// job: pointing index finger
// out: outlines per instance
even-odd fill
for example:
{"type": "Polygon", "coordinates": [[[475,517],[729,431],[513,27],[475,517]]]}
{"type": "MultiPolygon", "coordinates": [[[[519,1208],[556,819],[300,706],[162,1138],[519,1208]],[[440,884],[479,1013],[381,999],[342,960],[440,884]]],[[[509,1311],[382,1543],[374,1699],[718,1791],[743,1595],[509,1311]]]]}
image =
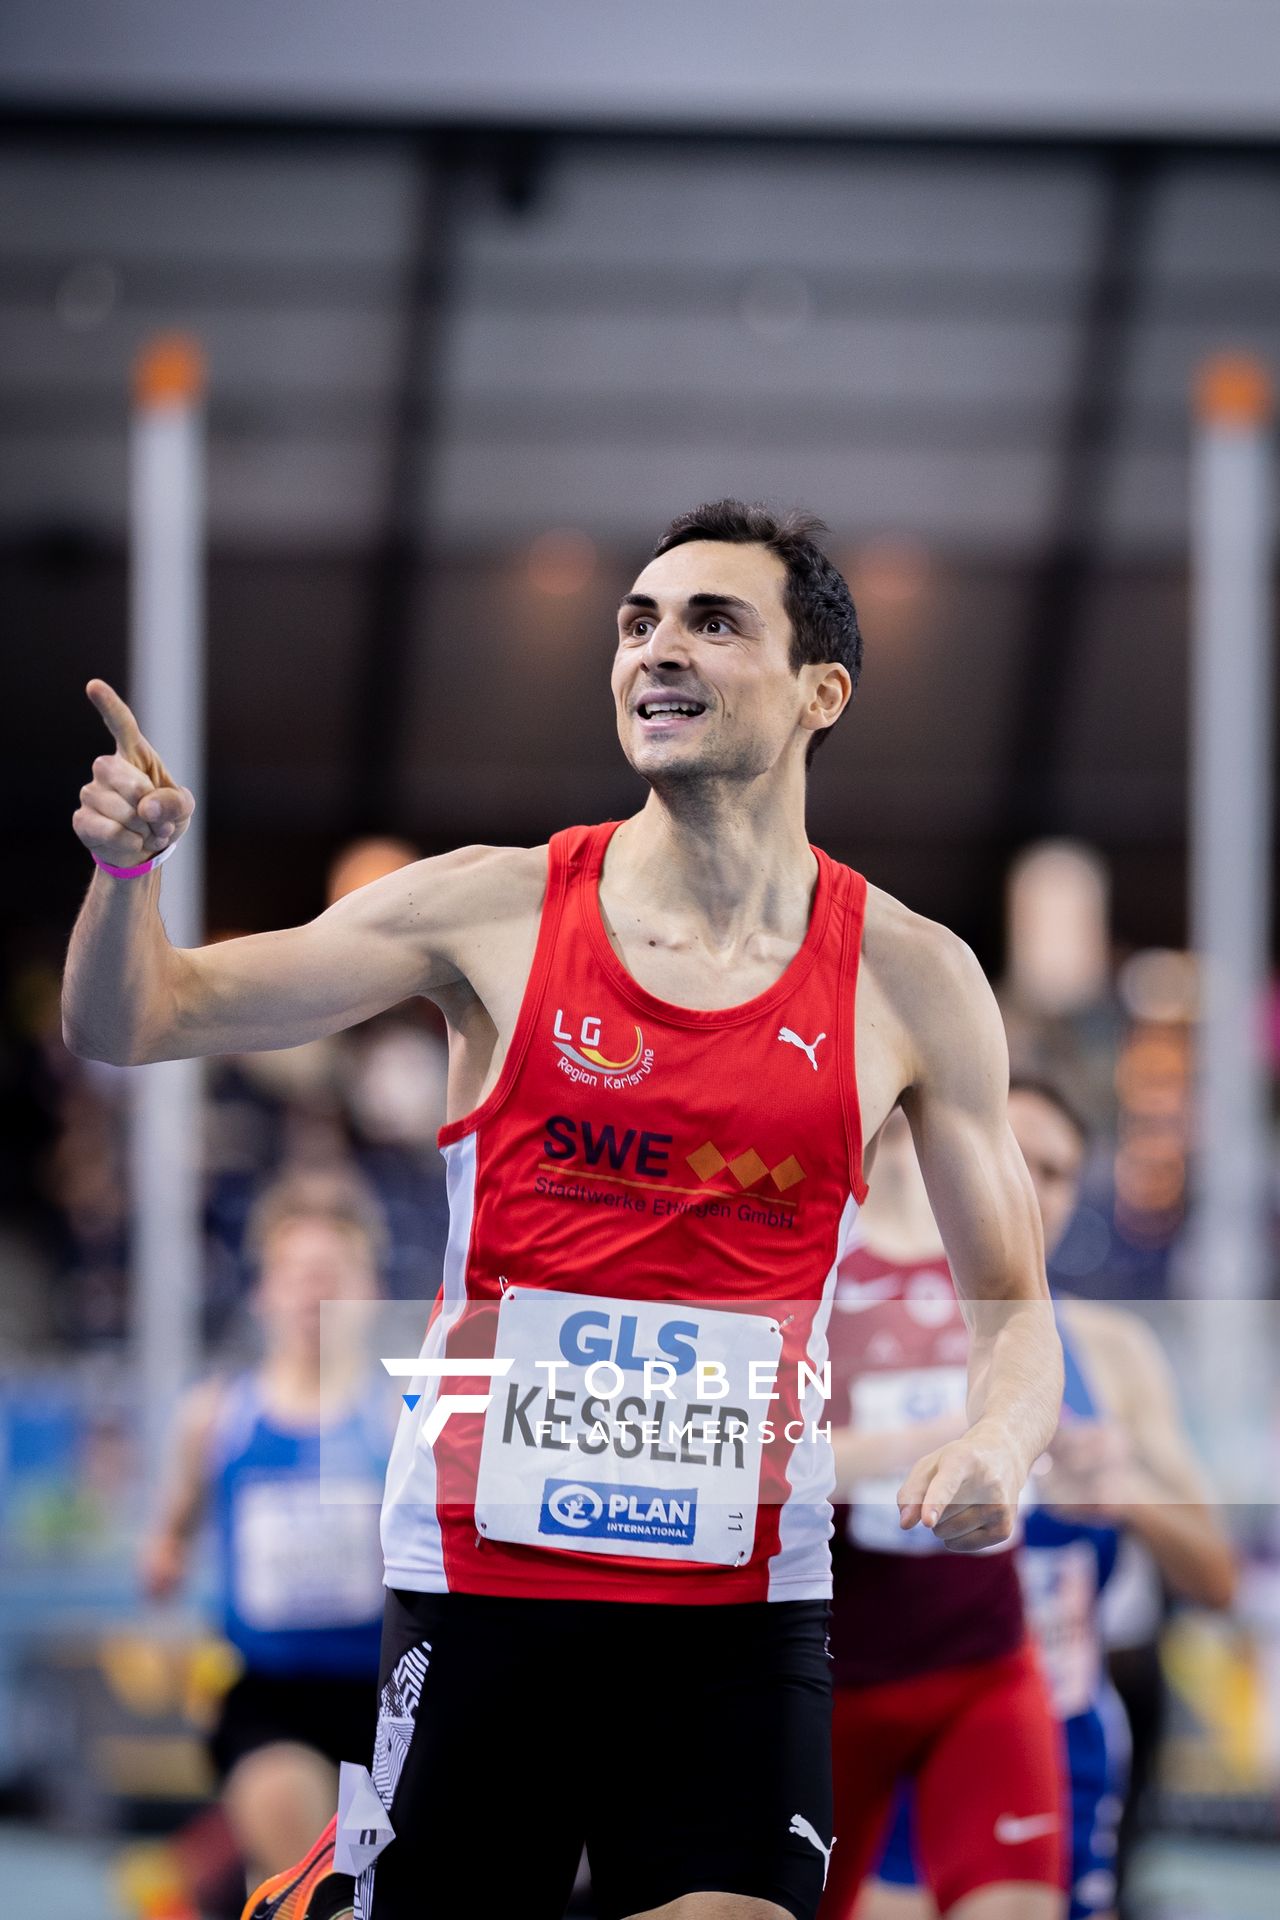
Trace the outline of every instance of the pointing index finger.
{"type": "Polygon", "coordinates": [[[910,1470],[897,1495],[901,1527],[907,1531],[921,1522],[924,1496],[934,1476],[937,1454],[930,1454],[917,1461],[910,1470]]]}
{"type": "Polygon", "coordinates": [[[135,765],[144,766],[146,758],[140,728],[130,708],[108,683],[100,679],[93,679],[86,685],[86,693],[112,734],[118,751],[135,765]]]}
{"type": "Polygon", "coordinates": [[[965,1480],[966,1464],[963,1460],[940,1458],[929,1483],[921,1496],[922,1520],[926,1527],[935,1529],[949,1506],[954,1502],[965,1480]]]}

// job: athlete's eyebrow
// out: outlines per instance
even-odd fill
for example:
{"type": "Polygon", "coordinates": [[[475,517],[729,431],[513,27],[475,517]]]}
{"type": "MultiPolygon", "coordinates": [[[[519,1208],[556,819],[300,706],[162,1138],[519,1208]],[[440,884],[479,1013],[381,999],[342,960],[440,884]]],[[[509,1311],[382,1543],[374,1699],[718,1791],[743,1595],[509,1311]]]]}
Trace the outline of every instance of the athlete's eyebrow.
{"type": "Polygon", "coordinates": [[[706,609],[712,607],[722,608],[728,611],[743,613],[755,618],[760,619],[759,610],[751,603],[737,596],[723,593],[699,593],[690,596],[687,605],[692,608],[706,609]]]}
{"type": "MultiPolygon", "coordinates": [[[[735,595],[724,593],[705,592],[692,594],[686,603],[687,608],[703,610],[710,608],[721,608],[742,613],[757,619],[761,617],[757,608],[751,603],[735,595]]],[[[628,608],[636,608],[650,612],[657,612],[657,602],[651,596],[630,592],[620,602],[619,611],[628,608]]]]}

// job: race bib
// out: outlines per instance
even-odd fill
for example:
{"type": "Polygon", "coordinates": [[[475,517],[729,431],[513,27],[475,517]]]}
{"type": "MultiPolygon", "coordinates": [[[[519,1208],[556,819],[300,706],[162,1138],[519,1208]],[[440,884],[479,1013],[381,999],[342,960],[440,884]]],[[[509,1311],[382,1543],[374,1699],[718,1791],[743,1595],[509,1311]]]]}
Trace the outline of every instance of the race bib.
{"type": "Polygon", "coordinates": [[[748,1561],[754,1543],[763,1444],[760,1387],[776,1374],[783,1344],[778,1323],[766,1316],[511,1287],[501,1299],[495,1354],[514,1363],[496,1385],[486,1412],[475,1507],[477,1529],[482,1538],[559,1549],[735,1566],[748,1561]]]}
{"type": "MultiPolygon", "coordinates": [[[[863,1372],[851,1385],[851,1422],[859,1431],[877,1433],[896,1431],[949,1415],[966,1416],[967,1372],[963,1366],[863,1372]]],[[[903,1475],[863,1479],[856,1484],[848,1522],[848,1537],[856,1544],[873,1551],[920,1555],[948,1551],[929,1528],[919,1526],[903,1532],[896,1499],[903,1475]]]]}
{"type": "Polygon", "coordinates": [[[316,1478],[285,1477],[247,1482],[237,1490],[233,1524],[235,1607],[248,1627],[260,1631],[360,1626],[380,1616],[384,1601],[376,1487],[365,1481],[325,1480],[324,1489],[316,1478]]]}
{"type": "Polygon", "coordinates": [[[1091,1706],[1101,1679],[1100,1649],[1094,1621],[1097,1598],[1097,1562],[1092,1546],[1080,1539],[1057,1547],[1027,1548],[1020,1561],[1024,1595],[1030,1621],[1038,1643],[1056,1714],[1062,1719],[1073,1718],[1091,1706]]]}

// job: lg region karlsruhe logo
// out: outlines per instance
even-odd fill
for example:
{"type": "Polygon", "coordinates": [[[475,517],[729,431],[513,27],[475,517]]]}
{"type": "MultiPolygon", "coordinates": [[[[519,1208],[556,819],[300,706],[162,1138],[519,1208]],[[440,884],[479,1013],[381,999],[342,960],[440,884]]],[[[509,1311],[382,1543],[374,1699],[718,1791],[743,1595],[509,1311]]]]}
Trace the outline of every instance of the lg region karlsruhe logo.
{"type": "Polygon", "coordinates": [[[602,1048],[603,1026],[601,1017],[589,1014],[576,1023],[566,1018],[565,1010],[560,1008],[556,1010],[553,1026],[553,1039],[561,1058],[560,1067],[572,1079],[581,1083],[634,1086],[652,1071],[654,1050],[646,1046],[641,1026],[633,1025],[629,1039],[615,1056],[602,1048]]]}

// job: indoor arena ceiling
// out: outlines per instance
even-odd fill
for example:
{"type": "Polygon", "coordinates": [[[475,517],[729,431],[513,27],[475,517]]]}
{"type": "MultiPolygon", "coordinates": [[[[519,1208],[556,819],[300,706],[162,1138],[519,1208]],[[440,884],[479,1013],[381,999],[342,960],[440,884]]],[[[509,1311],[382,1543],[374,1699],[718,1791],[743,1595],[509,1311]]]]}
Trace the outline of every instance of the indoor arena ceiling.
{"type": "MultiPolygon", "coordinates": [[[[815,772],[815,825],[831,843],[915,851],[920,886],[936,911],[990,882],[1011,844],[1037,831],[1083,832],[1135,862],[1135,882],[1180,855],[1185,809],[1185,581],[1191,381],[1202,356],[1221,346],[1255,349],[1280,371],[1280,151],[1140,143],[700,139],[575,134],[27,122],[7,132],[0,156],[0,543],[11,620],[37,643],[27,655],[36,725],[55,728],[89,671],[121,670],[129,369],[140,342],[174,327],[197,335],[208,357],[211,764],[228,833],[267,810],[280,829],[328,835],[395,824],[430,844],[540,832],[579,811],[634,804],[611,734],[604,678],[617,590],[673,511],[722,492],[804,503],[822,513],[850,570],[868,634],[865,697],[815,772]]],[[[55,804],[67,776],[42,760],[34,789],[55,804]]]]}
{"type": "Polygon", "coordinates": [[[1131,152],[673,145],[488,137],[443,144],[310,138],[10,141],[0,173],[0,396],[7,447],[0,510],[8,532],[65,524],[118,536],[124,521],[127,370],[138,343],[160,328],[189,328],[204,342],[210,366],[212,538],[258,549],[376,539],[401,438],[416,440],[402,510],[439,542],[490,547],[560,524],[625,544],[646,537],[678,503],[729,490],[814,501],[844,538],[891,535],[989,555],[1030,556],[1061,537],[1066,518],[1090,517],[1100,552],[1163,557],[1186,548],[1188,395],[1196,361],[1220,344],[1254,346],[1280,365],[1280,160],[1131,152]]]}

